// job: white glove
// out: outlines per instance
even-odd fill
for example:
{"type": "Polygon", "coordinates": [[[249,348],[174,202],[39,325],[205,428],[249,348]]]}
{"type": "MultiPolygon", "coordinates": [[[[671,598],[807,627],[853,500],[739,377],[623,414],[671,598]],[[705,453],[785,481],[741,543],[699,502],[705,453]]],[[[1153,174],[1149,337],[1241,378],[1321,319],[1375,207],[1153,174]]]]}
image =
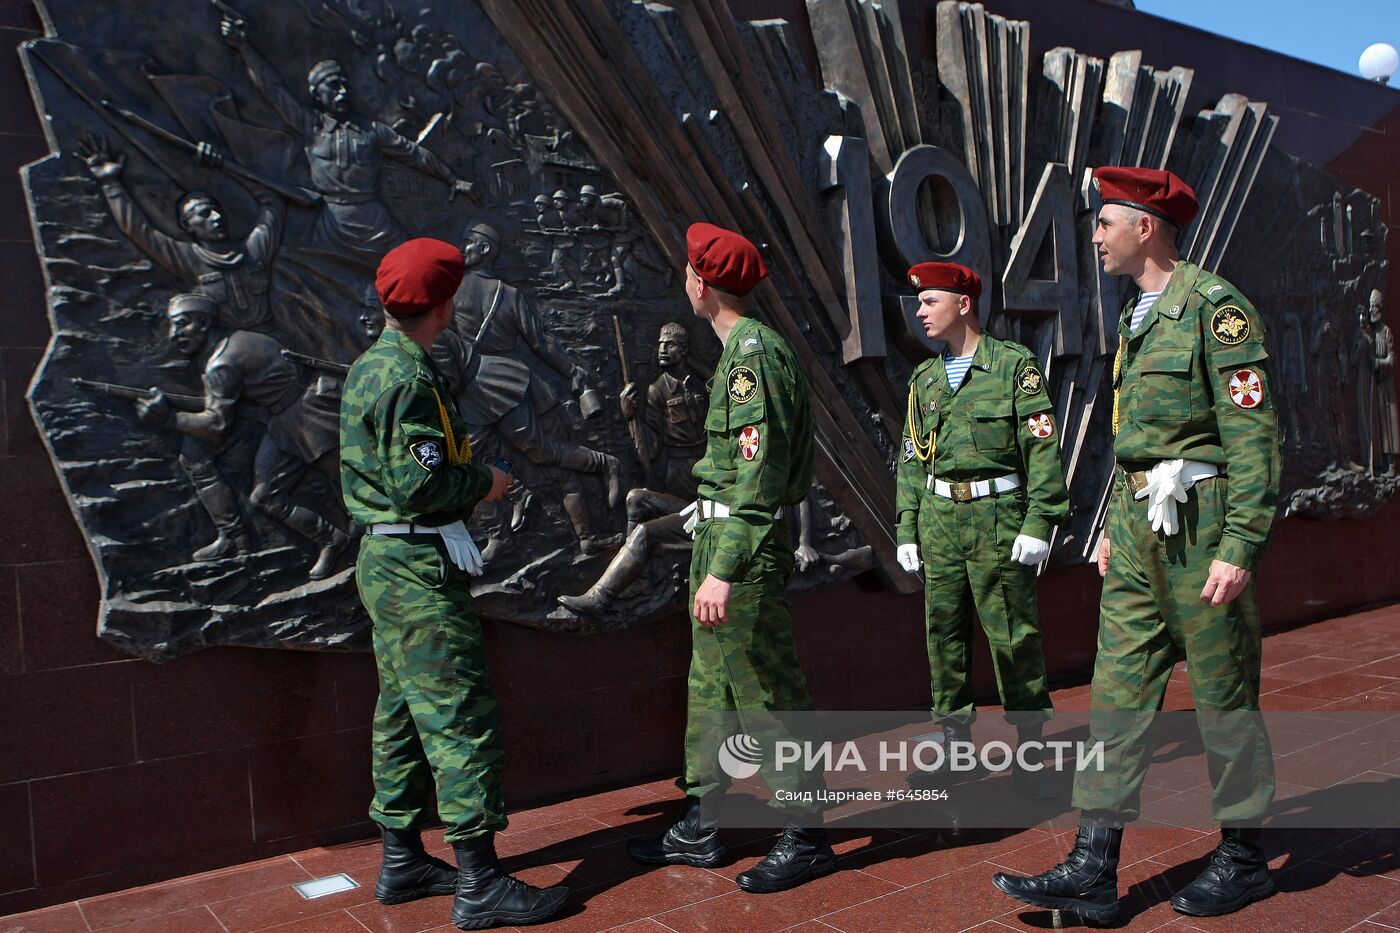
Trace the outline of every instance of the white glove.
{"type": "Polygon", "coordinates": [[[481,576],[485,570],[480,552],[468,532],[463,521],[459,520],[450,524],[439,527],[438,532],[443,539],[450,558],[455,566],[473,576],[481,576]]]}
{"type": "Polygon", "coordinates": [[[679,515],[688,516],[686,521],[683,526],[684,531],[693,539],[700,519],[700,514],[697,501],[690,504],[680,511],[679,515]]]}
{"type": "Polygon", "coordinates": [[[1014,539],[1011,555],[1013,561],[1017,561],[1025,565],[1033,565],[1038,564],[1045,560],[1050,550],[1050,544],[1043,540],[1027,535],[1021,534],[1014,539]]]}
{"type": "Polygon", "coordinates": [[[1187,502],[1186,488],[1181,479],[1181,473],[1185,463],[1181,458],[1160,462],[1147,472],[1148,484],[1139,494],[1139,498],[1145,494],[1149,497],[1148,516],[1153,532],[1161,531],[1169,537],[1180,529],[1177,512],[1177,504],[1187,502]]]}
{"type": "Polygon", "coordinates": [[[903,569],[910,573],[917,573],[922,567],[918,544],[909,543],[898,545],[897,550],[897,561],[903,569]]]}

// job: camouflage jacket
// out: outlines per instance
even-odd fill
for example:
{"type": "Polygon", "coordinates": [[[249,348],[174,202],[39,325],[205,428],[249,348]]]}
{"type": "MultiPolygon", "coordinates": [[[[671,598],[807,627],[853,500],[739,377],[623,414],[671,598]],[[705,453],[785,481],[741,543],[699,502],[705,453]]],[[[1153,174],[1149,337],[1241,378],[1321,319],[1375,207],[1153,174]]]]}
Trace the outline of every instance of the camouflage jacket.
{"type": "Polygon", "coordinates": [[[490,488],[493,477],[487,467],[472,464],[466,426],[459,420],[451,392],[424,348],[408,337],[386,328],[371,348],[358,358],[347,375],[341,411],[340,435],[342,495],[351,518],[359,524],[409,522],[437,526],[465,518],[490,488]]]}
{"type": "Polygon", "coordinates": [[[1126,470],[1142,470],[1163,459],[1185,458],[1217,465],[1228,476],[1225,527],[1216,557],[1236,566],[1253,570],[1267,542],[1279,493],[1280,455],[1276,416],[1268,377],[1264,327],[1256,310],[1229,282],[1188,262],[1178,262],[1167,285],[1134,334],[1128,332],[1133,302],[1126,304],[1119,327],[1119,349],[1115,369],[1115,457],[1126,470]]]}
{"type": "Polygon", "coordinates": [[[731,516],[722,522],[721,538],[707,572],[727,582],[740,577],[771,532],[777,508],[799,504],[811,486],[814,454],[813,422],[806,379],[789,345],[774,330],[746,316],[731,330],[710,385],[709,406],[705,421],[706,451],[694,469],[699,497],[728,505],[731,516]]]}
{"type": "Polygon", "coordinates": [[[896,499],[896,532],[898,544],[918,543],[917,520],[920,499],[927,494],[928,475],[950,482],[983,481],[1015,472],[1022,477],[1027,497],[1027,512],[1020,533],[1047,541],[1052,528],[1068,515],[1069,499],[1063,476],[1052,404],[1033,355],[1023,346],[982,334],[970,368],[956,393],[951,390],[942,355],[922,362],[911,375],[909,402],[897,472],[896,499]]]}

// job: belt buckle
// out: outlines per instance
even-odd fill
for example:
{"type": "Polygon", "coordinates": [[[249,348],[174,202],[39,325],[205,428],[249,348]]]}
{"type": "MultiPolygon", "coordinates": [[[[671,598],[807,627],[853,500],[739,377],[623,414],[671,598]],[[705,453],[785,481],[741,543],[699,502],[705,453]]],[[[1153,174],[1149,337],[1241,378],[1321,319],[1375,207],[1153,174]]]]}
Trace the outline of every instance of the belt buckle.
{"type": "Polygon", "coordinates": [[[950,483],[950,495],[953,501],[960,502],[965,502],[972,501],[973,497],[972,483],[950,483]]]}
{"type": "Polygon", "coordinates": [[[1145,472],[1133,472],[1125,471],[1125,476],[1131,493],[1135,495],[1148,485],[1145,472]]]}

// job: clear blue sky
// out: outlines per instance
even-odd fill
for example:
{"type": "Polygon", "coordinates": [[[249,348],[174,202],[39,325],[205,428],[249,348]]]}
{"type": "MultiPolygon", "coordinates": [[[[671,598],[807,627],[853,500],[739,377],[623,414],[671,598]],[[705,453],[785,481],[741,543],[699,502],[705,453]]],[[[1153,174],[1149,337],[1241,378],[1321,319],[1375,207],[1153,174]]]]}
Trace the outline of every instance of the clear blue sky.
{"type": "MultiPolygon", "coordinates": [[[[1134,0],[1138,10],[1355,75],[1360,52],[1374,42],[1386,42],[1400,49],[1400,0],[1134,0]]],[[[1399,76],[1390,80],[1393,87],[1400,83],[1399,76]]]]}

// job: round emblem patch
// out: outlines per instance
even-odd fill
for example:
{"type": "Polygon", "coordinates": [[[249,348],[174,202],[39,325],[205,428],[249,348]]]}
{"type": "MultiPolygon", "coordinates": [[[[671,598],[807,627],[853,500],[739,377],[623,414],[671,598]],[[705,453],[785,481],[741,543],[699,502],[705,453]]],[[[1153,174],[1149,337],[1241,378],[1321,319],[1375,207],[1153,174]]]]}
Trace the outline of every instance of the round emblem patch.
{"type": "Polygon", "coordinates": [[[1031,434],[1037,438],[1048,438],[1054,435],[1054,423],[1048,414],[1042,413],[1030,416],[1027,420],[1026,425],[1031,434]]]}
{"type": "Polygon", "coordinates": [[[757,377],[753,370],[745,366],[736,366],[729,374],[727,388],[730,398],[739,403],[747,402],[755,397],[758,387],[757,377]]]}
{"type": "Polygon", "coordinates": [[[1038,369],[1032,366],[1025,369],[1018,378],[1018,387],[1024,392],[1028,394],[1036,394],[1041,390],[1043,379],[1038,369]]]}
{"type": "Polygon", "coordinates": [[[1235,346],[1245,341],[1250,335],[1250,324],[1247,316],[1239,307],[1228,305],[1216,311],[1212,318],[1211,329],[1213,336],[1221,343],[1227,346],[1235,346]]]}
{"type": "Polygon", "coordinates": [[[752,424],[743,428],[739,436],[739,451],[746,461],[753,461],[759,452],[761,442],[760,433],[757,427],[752,424]]]}
{"type": "Polygon", "coordinates": [[[1260,376],[1253,369],[1245,369],[1234,372],[1229,381],[1229,391],[1232,402],[1239,407],[1246,409],[1252,409],[1257,407],[1263,402],[1264,392],[1260,376]]]}

